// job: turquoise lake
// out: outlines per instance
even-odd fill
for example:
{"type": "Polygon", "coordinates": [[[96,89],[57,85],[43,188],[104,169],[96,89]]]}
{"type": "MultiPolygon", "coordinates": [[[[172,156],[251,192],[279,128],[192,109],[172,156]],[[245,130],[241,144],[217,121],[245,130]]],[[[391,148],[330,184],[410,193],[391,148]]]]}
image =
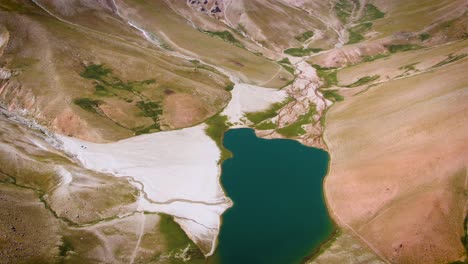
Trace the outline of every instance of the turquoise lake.
{"type": "Polygon", "coordinates": [[[233,264],[292,264],[299,263],[330,236],[333,231],[333,224],[328,214],[323,196],[322,182],[327,171],[329,159],[328,153],[322,150],[304,146],[296,141],[279,139],[267,140],[256,137],[253,129],[235,129],[225,132],[224,146],[233,153],[233,158],[223,161],[221,181],[226,193],[234,202],[234,206],[223,214],[218,247],[214,256],[210,258],[209,263],[233,264]]]}

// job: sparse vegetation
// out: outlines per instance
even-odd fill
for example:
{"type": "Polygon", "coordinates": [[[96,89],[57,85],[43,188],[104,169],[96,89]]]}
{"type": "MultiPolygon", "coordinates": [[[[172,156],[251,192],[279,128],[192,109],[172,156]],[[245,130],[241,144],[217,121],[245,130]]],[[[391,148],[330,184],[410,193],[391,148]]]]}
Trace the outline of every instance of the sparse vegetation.
{"type": "Polygon", "coordinates": [[[344,97],[338,93],[336,92],[339,90],[333,89],[331,90],[321,90],[322,93],[325,98],[333,102],[343,101],[344,99],[344,97]]]}
{"type": "Polygon", "coordinates": [[[363,62],[368,62],[380,59],[389,57],[391,55],[387,53],[382,53],[384,54],[379,54],[367,56],[364,56],[362,59],[363,62]]]}
{"type": "Polygon", "coordinates": [[[67,253],[74,250],[74,248],[71,241],[68,237],[62,237],[62,243],[59,247],[59,256],[62,257],[66,257],[67,253]]]}
{"type": "Polygon", "coordinates": [[[337,70],[334,68],[324,68],[314,64],[313,67],[316,68],[317,74],[321,79],[322,79],[323,83],[322,87],[326,88],[327,87],[336,86],[338,83],[337,74],[337,70]]]}
{"type": "Polygon", "coordinates": [[[431,38],[431,35],[428,33],[423,33],[419,35],[421,41],[424,41],[431,38]]]}
{"type": "Polygon", "coordinates": [[[173,219],[171,216],[163,214],[159,214],[161,218],[160,217],[159,224],[159,231],[162,233],[164,241],[168,248],[169,256],[164,256],[164,259],[160,259],[161,255],[157,253],[153,256],[153,260],[157,262],[163,261],[166,262],[169,257],[169,263],[203,263],[205,258],[203,254],[200,250],[190,239],[181,228],[173,219]],[[175,257],[175,253],[179,252],[185,249],[189,245],[189,249],[186,256],[189,260],[189,262],[183,261],[175,257]]]}
{"type": "Polygon", "coordinates": [[[160,130],[160,125],[158,124],[152,124],[152,125],[144,127],[145,126],[137,127],[132,129],[135,133],[137,135],[147,134],[150,133],[159,132],[160,130]]]}
{"type": "Polygon", "coordinates": [[[195,67],[195,68],[199,69],[203,69],[209,71],[219,74],[221,74],[218,70],[208,65],[204,64],[197,60],[190,60],[190,61],[195,67]]]}
{"type": "Polygon", "coordinates": [[[320,245],[320,247],[316,249],[311,253],[310,257],[307,258],[307,262],[305,263],[310,263],[323,253],[329,249],[337,240],[342,234],[342,231],[339,229],[335,229],[332,234],[330,238],[324,243],[320,245]]]}
{"type": "Polygon", "coordinates": [[[465,249],[465,259],[461,261],[456,261],[449,263],[452,264],[467,264],[468,262],[468,216],[465,216],[464,223],[463,222],[464,232],[462,238],[461,236],[461,241],[465,249]]]}
{"type": "Polygon", "coordinates": [[[273,104],[272,104],[270,108],[264,111],[247,113],[245,114],[246,118],[254,124],[259,124],[265,120],[275,117],[278,113],[276,112],[292,101],[292,98],[289,98],[285,100],[285,101],[273,104]]]}
{"type": "Polygon", "coordinates": [[[95,94],[99,96],[109,96],[116,95],[112,93],[102,85],[100,84],[96,84],[95,87],[95,94]]]}
{"type": "Polygon", "coordinates": [[[318,70],[334,70],[338,68],[335,67],[322,67],[321,65],[315,64],[310,64],[310,65],[318,70]]]}
{"type": "Polygon", "coordinates": [[[300,42],[304,42],[312,37],[313,37],[314,34],[313,31],[307,31],[303,33],[302,34],[295,37],[295,39],[296,39],[300,42]]]}
{"type": "Polygon", "coordinates": [[[348,29],[349,35],[349,39],[347,43],[345,44],[352,44],[357,43],[365,39],[364,38],[361,34],[360,34],[356,32],[349,30],[348,29]]]}
{"type": "Polygon", "coordinates": [[[20,3],[20,2],[12,0],[2,0],[0,3],[0,10],[2,10],[10,12],[17,12],[21,14],[29,11],[27,7],[23,4],[20,3]]]}
{"type": "Polygon", "coordinates": [[[334,8],[336,14],[339,19],[342,23],[347,23],[348,20],[354,8],[354,5],[348,0],[339,0],[336,4],[334,8]]]}
{"type": "Polygon", "coordinates": [[[224,89],[224,90],[228,91],[232,91],[234,88],[234,83],[231,82],[225,86],[224,89]]]}
{"type": "Polygon", "coordinates": [[[220,39],[233,44],[239,47],[245,48],[244,47],[241,42],[234,37],[231,32],[230,32],[226,30],[224,31],[219,31],[215,32],[211,31],[203,31],[203,32],[208,34],[209,35],[220,39]]]}
{"type": "Polygon", "coordinates": [[[294,84],[294,82],[297,77],[296,75],[294,78],[295,79],[292,79],[288,81],[281,87],[280,88],[280,89],[284,89],[283,88],[288,86],[292,84],[293,82],[294,84]]]}
{"type": "Polygon", "coordinates": [[[431,67],[432,68],[434,68],[442,66],[447,64],[452,63],[461,59],[465,58],[468,54],[460,54],[455,56],[451,54],[449,54],[447,58],[431,67]]]}
{"type": "Polygon", "coordinates": [[[456,21],[456,19],[451,19],[447,21],[446,21],[441,24],[440,25],[441,28],[449,28],[453,26],[456,21]]]}
{"type": "Polygon", "coordinates": [[[376,80],[380,78],[380,76],[378,75],[374,75],[372,76],[366,76],[359,79],[355,82],[351,84],[346,86],[347,87],[351,88],[363,85],[376,80]]]}
{"type": "Polygon", "coordinates": [[[285,58],[277,62],[279,63],[279,64],[289,72],[292,74],[294,74],[295,71],[289,59],[287,58],[285,58]]]}
{"type": "MultiPolygon", "coordinates": [[[[135,104],[141,111],[141,116],[150,117],[155,123],[147,127],[139,127],[131,129],[138,134],[160,131],[159,117],[162,113],[162,108],[158,102],[152,101],[139,92],[147,85],[153,84],[157,81],[154,79],[149,79],[141,81],[129,81],[125,82],[121,80],[116,76],[112,74],[114,72],[102,64],[89,64],[79,75],[87,79],[94,80],[95,92],[94,94],[99,97],[114,96],[128,103],[132,103],[135,97],[140,100],[135,104]],[[123,96],[122,91],[128,92],[129,93],[123,96]]],[[[104,101],[87,98],[81,98],[74,100],[74,103],[86,111],[105,116],[99,109],[99,105],[104,103],[104,101]]],[[[122,125],[114,121],[118,125],[123,127],[122,125]]]]}
{"type": "Polygon", "coordinates": [[[413,44],[396,44],[392,45],[386,45],[385,47],[392,53],[403,52],[412,50],[416,50],[422,48],[421,46],[413,44]]]}
{"type": "Polygon", "coordinates": [[[467,255],[465,258],[465,262],[468,262],[468,216],[465,216],[464,223],[464,234],[461,239],[462,242],[465,249],[465,251],[467,255]]]}
{"type": "Polygon", "coordinates": [[[225,160],[231,157],[232,157],[232,153],[227,149],[224,147],[223,142],[224,134],[229,128],[228,120],[227,116],[217,114],[212,117],[205,122],[208,126],[205,131],[207,135],[213,139],[216,143],[218,147],[221,151],[221,156],[219,162],[220,163],[225,160]]]}
{"type": "Polygon", "coordinates": [[[299,57],[307,56],[311,54],[312,53],[314,53],[322,51],[322,49],[314,48],[305,48],[299,47],[301,48],[290,48],[285,50],[284,53],[288,54],[292,56],[299,57]]]}
{"type": "Polygon", "coordinates": [[[265,121],[259,124],[260,125],[255,126],[256,129],[261,130],[266,130],[275,129],[277,128],[277,124],[274,123],[270,121],[265,121]]]}
{"type": "Polygon", "coordinates": [[[136,105],[142,112],[143,116],[152,118],[155,123],[159,121],[159,117],[162,113],[162,108],[160,104],[160,103],[153,102],[151,101],[147,102],[143,101],[138,101],[136,105]]]}
{"type": "Polygon", "coordinates": [[[294,74],[295,71],[294,68],[293,68],[290,66],[283,64],[279,64],[289,72],[292,74],[294,74]]]}
{"type": "Polygon", "coordinates": [[[312,117],[316,113],[315,106],[316,105],[311,104],[308,112],[297,119],[297,121],[284,127],[277,129],[276,131],[280,134],[284,136],[289,138],[299,136],[304,134],[307,132],[301,127],[304,125],[312,123],[314,121],[312,117]]]}
{"type": "Polygon", "coordinates": [[[385,15],[385,13],[379,10],[375,5],[371,4],[366,4],[365,7],[364,15],[362,17],[359,21],[361,22],[368,21],[377,20],[375,19],[383,18],[385,15]]]}
{"type": "Polygon", "coordinates": [[[289,59],[290,58],[284,58],[281,60],[277,62],[281,64],[286,64],[291,65],[291,63],[289,59]]]}
{"type": "Polygon", "coordinates": [[[112,73],[112,70],[107,68],[101,64],[91,64],[87,66],[86,66],[83,72],[81,73],[80,74],[81,77],[89,79],[101,80],[109,74],[112,73]]]}
{"type": "Polygon", "coordinates": [[[364,22],[355,26],[350,29],[351,30],[358,33],[364,33],[368,31],[372,28],[373,25],[372,22],[364,22]]]}
{"type": "Polygon", "coordinates": [[[74,104],[78,105],[78,106],[87,111],[93,113],[98,113],[98,109],[99,105],[103,104],[104,102],[100,100],[95,100],[88,98],[78,98],[74,100],[74,104]]]}
{"type": "Polygon", "coordinates": [[[141,81],[132,81],[124,82],[117,77],[112,74],[112,70],[108,68],[101,64],[91,64],[86,66],[83,72],[80,73],[80,76],[87,79],[95,80],[96,95],[115,95],[115,93],[110,92],[111,89],[124,90],[134,93],[138,93],[142,86],[152,84],[156,82],[155,78],[141,81]]]}
{"type": "Polygon", "coordinates": [[[412,71],[416,71],[417,69],[415,67],[416,64],[417,66],[418,62],[415,63],[410,64],[400,67],[399,66],[399,70],[404,70],[405,72],[412,71]]]}
{"type": "Polygon", "coordinates": [[[348,30],[349,34],[349,40],[347,44],[351,44],[360,42],[360,41],[364,40],[364,36],[363,38],[362,34],[370,30],[371,29],[373,24],[370,22],[364,22],[360,24],[357,24],[359,25],[353,27],[348,30]]]}

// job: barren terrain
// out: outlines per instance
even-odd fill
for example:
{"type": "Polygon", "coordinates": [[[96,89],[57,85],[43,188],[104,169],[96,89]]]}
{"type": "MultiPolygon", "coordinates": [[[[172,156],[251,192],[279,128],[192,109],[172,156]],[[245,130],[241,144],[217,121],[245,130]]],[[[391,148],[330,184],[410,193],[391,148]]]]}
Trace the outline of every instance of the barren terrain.
{"type": "Polygon", "coordinates": [[[183,1],[111,0],[107,1],[5,0],[0,2],[0,214],[0,259],[6,263],[31,262],[92,263],[201,263],[216,247],[221,215],[231,204],[219,184],[219,164],[232,154],[222,146],[223,132],[232,127],[252,127],[258,136],[269,138],[287,138],[330,151],[331,164],[323,187],[330,214],[337,224],[337,234],[317,252],[311,252],[310,263],[448,263],[467,260],[467,242],[468,86],[468,5],[466,0],[385,1],[381,0],[195,0],[183,1]]]}

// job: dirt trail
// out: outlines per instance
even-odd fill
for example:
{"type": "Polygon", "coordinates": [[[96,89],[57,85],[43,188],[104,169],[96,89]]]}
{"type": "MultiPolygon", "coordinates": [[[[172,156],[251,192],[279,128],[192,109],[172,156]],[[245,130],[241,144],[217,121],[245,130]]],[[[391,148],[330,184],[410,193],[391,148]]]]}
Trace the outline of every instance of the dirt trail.
{"type": "Polygon", "coordinates": [[[142,238],[145,232],[145,228],[146,218],[145,214],[142,211],[141,216],[142,220],[141,221],[141,225],[140,232],[135,248],[132,253],[131,258],[129,263],[132,264],[133,264],[137,255],[140,245],[142,238]]]}

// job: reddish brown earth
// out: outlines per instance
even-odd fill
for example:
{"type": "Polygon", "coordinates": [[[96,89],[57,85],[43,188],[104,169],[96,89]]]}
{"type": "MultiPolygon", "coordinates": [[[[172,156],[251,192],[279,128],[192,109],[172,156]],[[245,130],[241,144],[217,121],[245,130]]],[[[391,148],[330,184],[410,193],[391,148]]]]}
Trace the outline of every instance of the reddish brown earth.
{"type": "Polygon", "coordinates": [[[171,94],[166,97],[164,105],[165,120],[171,128],[179,128],[191,126],[206,118],[209,114],[209,111],[206,107],[200,100],[193,96],[188,94],[183,94],[180,93],[176,94],[171,94]]]}

